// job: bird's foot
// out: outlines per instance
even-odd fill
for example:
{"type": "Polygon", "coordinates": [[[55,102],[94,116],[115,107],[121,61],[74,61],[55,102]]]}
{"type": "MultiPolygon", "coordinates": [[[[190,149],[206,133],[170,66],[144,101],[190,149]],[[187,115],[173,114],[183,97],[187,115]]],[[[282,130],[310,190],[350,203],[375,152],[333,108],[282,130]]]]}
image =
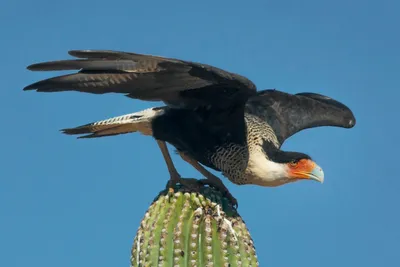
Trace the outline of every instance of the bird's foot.
{"type": "Polygon", "coordinates": [[[225,197],[232,203],[233,207],[238,208],[238,202],[236,198],[231,194],[227,188],[222,182],[223,181],[218,181],[207,179],[200,179],[202,180],[198,180],[198,182],[204,185],[208,185],[213,187],[220,191],[224,197],[225,197]]]}
{"type": "Polygon", "coordinates": [[[171,196],[175,193],[175,189],[177,185],[179,185],[186,188],[187,190],[192,191],[198,191],[200,188],[200,184],[199,184],[197,179],[191,178],[183,178],[178,174],[171,176],[171,179],[168,180],[166,187],[168,190],[168,195],[171,196]]]}
{"type": "Polygon", "coordinates": [[[176,185],[179,184],[182,178],[181,177],[178,172],[170,172],[171,177],[170,178],[167,183],[166,187],[168,190],[168,195],[172,196],[174,193],[176,185]]]}

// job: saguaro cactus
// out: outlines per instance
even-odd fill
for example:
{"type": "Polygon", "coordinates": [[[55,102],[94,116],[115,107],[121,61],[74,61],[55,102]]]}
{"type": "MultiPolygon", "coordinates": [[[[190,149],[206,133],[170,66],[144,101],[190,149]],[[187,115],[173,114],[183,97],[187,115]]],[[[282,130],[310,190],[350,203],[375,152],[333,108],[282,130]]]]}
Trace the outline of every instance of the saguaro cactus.
{"type": "Polygon", "coordinates": [[[235,208],[231,204],[220,192],[211,187],[200,185],[195,179],[186,179],[185,186],[176,186],[173,195],[166,189],[159,193],[145,214],[135,237],[131,252],[131,267],[154,266],[241,266],[259,266],[254,245],[247,227],[235,208]]]}

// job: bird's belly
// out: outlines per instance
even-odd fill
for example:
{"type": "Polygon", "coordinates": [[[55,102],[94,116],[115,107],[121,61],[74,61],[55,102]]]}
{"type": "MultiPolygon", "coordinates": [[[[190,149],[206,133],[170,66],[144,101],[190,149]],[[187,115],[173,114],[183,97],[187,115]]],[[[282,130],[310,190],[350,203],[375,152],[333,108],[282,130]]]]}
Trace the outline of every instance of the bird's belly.
{"type": "Polygon", "coordinates": [[[194,112],[181,110],[171,110],[158,117],[152,122],[153,136],[157,139],[165,141],[173,145],[179,151],[183,152],[200,163],[215,170],[223,172],[228,178],[237,176],[244,171],[248,156],[248,154],[245,143],[246,138],[244,134],[245,130],[238,127],[232,127],[210,122],[210,118],[213,118],[213,113],[205,119],[194,112]]]}

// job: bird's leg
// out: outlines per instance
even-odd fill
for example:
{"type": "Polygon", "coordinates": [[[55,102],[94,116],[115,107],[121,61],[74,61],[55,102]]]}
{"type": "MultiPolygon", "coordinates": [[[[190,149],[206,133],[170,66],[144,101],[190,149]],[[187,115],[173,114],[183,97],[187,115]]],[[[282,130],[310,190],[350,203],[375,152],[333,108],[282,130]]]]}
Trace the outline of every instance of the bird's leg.
{"type": "Polygon", "coordinates": [[[172,160],[169,152],[165,142],[163,141],[157,140],[157,143],[161,151],[167,166],[170,175],[170,179],[168,182],[169,193],[173,193],[173,186],[180,182],[181,182],[181,177],[177,170],[176,169],[172,160]]]}
{"type": "Polygon", "coordinates": [[[168,170],[170,174],[170,178],[167,183],[166,187],[167,187],[170,195],[174,194],[174,186],[179,183],[181,185],[186,187],[190,191],[194,190],[198,190],[200,187],[197,180],[195,179],[188,179],[190,178],[183,179],[178,172],[175,167],[165,142],[157,140],[158,145],[161,151],[167,166],[168,170]]]}
{"type": "Polygon", "coordinates": [[[195,160],[185,154],[181,152],[179,152],[179,153],[183,160],[187,162],[203,175],[203,176],[207,178],[205,181],[204,179],[199,181],[203,184],[211,185],[219,190],[231,201],[234,206],[238,206],[238,202],[237,201],[231,194],[227,188],[223,183],[220,178],[219,178],[207,170],[202,166],[195,160]]]}

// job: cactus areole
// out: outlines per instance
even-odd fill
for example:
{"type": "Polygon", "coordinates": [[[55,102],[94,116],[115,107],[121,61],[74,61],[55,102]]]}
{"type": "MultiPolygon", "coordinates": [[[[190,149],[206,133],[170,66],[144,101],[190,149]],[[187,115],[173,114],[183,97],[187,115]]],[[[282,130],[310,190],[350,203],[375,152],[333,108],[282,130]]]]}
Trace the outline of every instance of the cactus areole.
{"type": "Polygon", "coordinates": [[[148,209],[135,236],[131,252],[131,267],[155,266],[224,266],[259,266],[252,238],[244,222],[232,204],[216,188],[201,185],[194,179],[184,179],[189,182],[184,185],[176,185],[172,194],[166,189],[160,192],[148,209]]]}

